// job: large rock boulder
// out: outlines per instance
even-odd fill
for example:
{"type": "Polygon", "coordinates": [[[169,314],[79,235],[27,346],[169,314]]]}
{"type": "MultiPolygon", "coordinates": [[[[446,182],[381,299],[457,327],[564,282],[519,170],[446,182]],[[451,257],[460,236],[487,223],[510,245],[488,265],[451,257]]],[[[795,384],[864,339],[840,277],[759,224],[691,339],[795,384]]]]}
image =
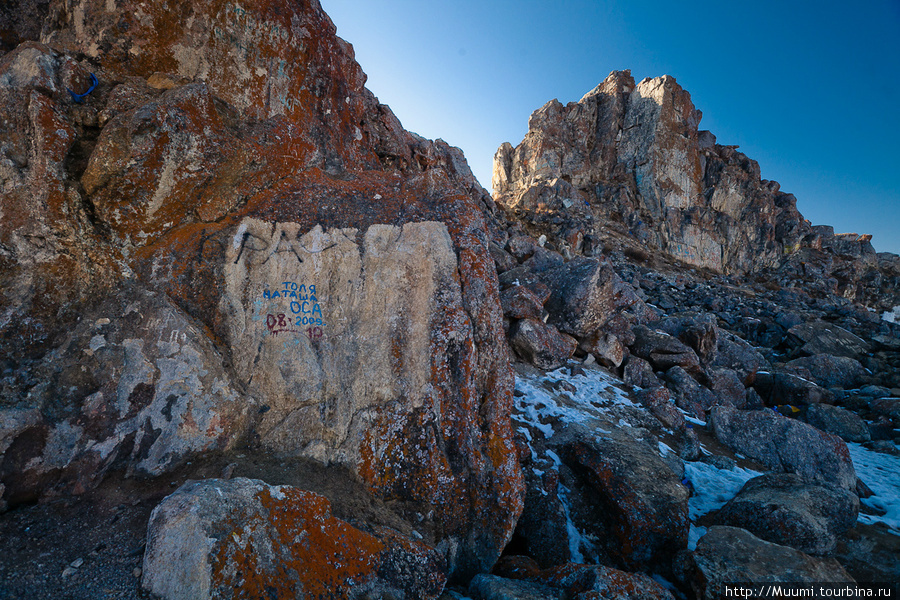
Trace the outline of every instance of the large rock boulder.
{"type": "Polygon", "coordinates": [[[871,434],[865,422],[856,413],[841,407],[823,404],[815,404],[808,407],[803,416],[804,421],[818,429],[838,436],[846,442],[867,442],[871,440],[871,434]]]}
{"type": "Polygon", "coordinates": [[[574,473],[578,482],[577,491],[588,499],[588,506],[592,506],[594,523],[587,530],[593,530],[606,551],[618,564],[628,570],[658,565],[663,569],[678,549],[686,547],[689,523],[687,505],[689,493],[665,462],[647,444],[635,440],[625,433],[613,431],[594,434],[577,425],[571,425],[564,431],[554,436],[550,442],[564,462],[574,473]]]}
{"type": "Polygon", "coordinates": [[[282,597],[358,598],[365,594],[436,599],[446,583],[446,564],[440,553],[423,543],[407,540],[396,532],[382,528],[365,532],[333,516],[326,498],[288,486],[269,486],[258,480],[239,478],[231,480],[208,480],[187,483],[161,503],[151,514],[143,565],[142,588],[166,600],[191,600],[282,597]]]}
{"type": "Polygon", "coordinates": [[[546,324],[541,320],[527,318],[516,321],[510,328],[509,339],[510,345],[517,355],[524,360],[542,369],[551,370],[562,366],[573,354],[577,346],[577,341],[570,336],[561,333],[555,328],[546,324]]]}
{"type": "Polygon", "coordinates": [[[245,441],[277,454],[308,457],[347,469],[400,511],[423,514],[454,577],[466,578],[491,566],[508,540],[522,506],[523,488],[509,421],[513,386],[486,217],[493,203],[474,178],[459,150],[409,134],[364,86],[365,76],[318,3],[263,2],[246,8],[226,3],[147,5],[77,0],[43,23],[45,45],[27,42],[0,60],[0,120],[10,125],[2,131],[4,192],[0,198],[0,246],[8,250],[0,263],[0,360],[4,365],[0,411],[13,411],[0,476],[5,499],[14,503],[89,488],[111,467],[155,476],[209,450],[223,450],[245,441]]]}
{"type": "Polygon", "coordinates": [[[724,406],[715,406],[710,413],[709,425],[720,442],[776,471],[796,473],[810,480],[828,483],[849,490],[856,489],[856,476],[847,445],[837,436],[822,432],[807,424],[783,416],[773,410],[760,410],[744,411],[724,406]]]}
{"type": "Polygon", "coordinates": [[[836,560],[815,558],[795,549],[767,542],[740,528],[721,526],[714,526],[699,540],[695,551],[683,554],[679,560],[681,577],[693,590],[697,597],[706,600],[719,600],[730,596],[736,583],[746,585],[776,583],[855,583],[836,560]],[[726,594],[726,587],[730,585],[731,589],[726,594]]]}
{"type": "Polygon", "coordinates": [[[743,528],[764,540],[793,548],[812,555],[828,554],[835,548],[838,536],[855,525],[859,509],[859,500],[855,493],[848,490],[808,482],[797,474],[782,473],[762,475],[747,482],[736,496],[714,515],[715,524],[743,528]]]}
{"type": "Polygon", "coordinates": [[[701,368],[699,359],[695,352],[688,346],[668,333],[641,325],[634,327],[635,340],[631,348],[632,353],[641,358],[648,360],[655,369],[666,371],[677,366],[690,373],[699,373],[701,368]]]}
{"type": "Polygon", "coordinates": [[[788,330],[789,339],[793,341],[800,351],[808,355],[814,355],[826,354],[831,356],[855,359],[866,353],[870,350],[870,344],[856,335],[837,325],[817,321],[795,325],[788,330]]]}
{"type": "Polygon", "coordinates": [[[616,314],[624,310],[631,310],[638,319],[644,320],[656,315],[637,296],[633,288],[624,282],[609,265],[596,260],[581,257],[539,274],[541,279],[553,290],[545,306],[550,315],[549,323],[553,324],[561,331],[579,338],[585,338],[602,327],[616,314]]]}
{"type": "Polygon", "coordinates": [[[843,356],[835,356],[827,354],[817,354],[817,355],[796,359],[787,363],[786,367],[804,369],[808,371],[813,381],[824,388],[838,387],[849,389],[856,387],[865,373],[865,369],[857,360],[843,356]]]}

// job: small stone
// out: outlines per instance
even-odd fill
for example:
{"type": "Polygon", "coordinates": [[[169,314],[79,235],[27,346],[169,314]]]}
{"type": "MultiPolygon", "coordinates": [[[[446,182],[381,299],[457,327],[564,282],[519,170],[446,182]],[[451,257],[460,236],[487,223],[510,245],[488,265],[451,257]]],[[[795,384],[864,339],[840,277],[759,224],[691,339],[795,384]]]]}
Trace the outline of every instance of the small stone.
{"type": "Polygon", "coordinates": [[[71,576],[77,572],[77,569],[71,567],[67,567],[63,570],[62,574],[62,578],[67,578],[71,576]]]}
{"type": "Polygon", "coordinates": [[[237,463],[230,463],[222,470],[221,477],[222,479],[227,480],[231,479],[234,473],[237,463]]]}
{"type": "Polygon", "coordinates": [[[140,578],[142,575],[142,569],[137,567],[135,568],[134,568],[132,573],[135,578],[140,578]]]}
{"type": "Polygon", "coordinates": [[[79,558],[71,562],[69,566],[76,569],[81,567],[84,563],[84,559],[83,558],[79,558]]]}

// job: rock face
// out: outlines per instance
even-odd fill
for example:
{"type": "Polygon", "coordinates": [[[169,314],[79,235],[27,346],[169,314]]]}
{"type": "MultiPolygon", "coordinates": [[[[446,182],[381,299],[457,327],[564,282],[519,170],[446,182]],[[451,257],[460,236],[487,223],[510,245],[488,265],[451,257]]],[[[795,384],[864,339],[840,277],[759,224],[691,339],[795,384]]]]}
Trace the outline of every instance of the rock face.
{"type": "Polygon", "coordinates": [[[590,254],[611,239],[617,239],[632,256],[646,258],[648,249],[692,265],[727,273],[745,274],[771,267],[780,268],[786,286],[797,280],[890,310],[898,288],[900,257],[875,254],[867,236],[835,235],[832,228],[811,226],[797,210],[795,196],[781,191],[778,183],[762,179],[758,163],[731,146],[719,145],[711,132],[698,130],[702,114],[694,107],[690,95],[669,75],[635,82],[629,71],[615,71],[577,102],[564,105],[554,99],[530,115],[528,133],[517,147],[505,142],[495,154],[492,183],[495,201],[515,220],[536,237],[542,234],[561,252],[590,254]]]}
{"type": "Polygon", "coordinates": [[[472,176],[459,150],[406,133],[394,115],[363,87],[366,78],[318,3],[263,2],[245,8],[228,2],[158,6],[86,0],[51,6],[38,43],[28,41],[0,59],[3,194],[0,198],[0,357],[4,366],[0,409],[4,454],[0,469],[5,501],[12,504],[90,487],[111,467],[156,476],[204,452],[243,445],[344,466],[405,515],[429,515],[424,525],[447,560],[450,576],[464,578],[490,567],[509,538],[522,505],[522,483],[509,420],[513,385],[487,223],[493,204],[472,176]]]}
{"type": "MultiPolygon", "coordinates": [[[[564,106],[555,99],[534,113],[529,121],[529,132],[520,146],[502,145],[495,158],[493,184],[496,201],[527,223],[538,225],[558,211],[568,217],[565,227],[580,230],[585,237],[597,238],[596,224],[606,221],[618,222],[644,244],[691,264],[721,271],[748,271],[755,260],[760,264],[773,264],[788,246],[796,245],[804,231],[792,196],[780,192],[777,184],[761,180],[758,165],[731,147],[716,145],[714,137],[697,129],[702,114],[694,108],[690,96],[669,75],[635,83],[629,71],[617,71],[577,102],[564,106]]],[[[565,231],[554,232],[560,240],[566,237],[565,231]]]]}
{"type": "Polygon", "coordinates": [[[700,539],[694,552],[684,555],[682,562],[682,575],[691,586],[697,597],[711,600],[726,597],[725,586],[737,582],[746,584],[777,583],[855,582],[836,560],[813,558],[797,550],[763,541],[743,529],[732,527],[716,526],[700,539]]]}
{"type": "Polygon", "coordinates": [[[410,542],[391,530],[362,531],[331,515],[328,501],[322,496],[287,486],[270,486],[258,480],[240,478],[228,481],[212,480],[189,483],[164,500],[152,513],[143,565],[142,587],[147,591],[169,600],[191,600],[278,597],[358,598],[362,594],[392,595],[404,597],[437,598],[446,582],[446,565],[439,553],[422,543],[410,542]]]}
{"type": "Polygon", "coordinates": [[[837,436],[822,432],[806,424],[782,416],[770,410],[743,411],[725,406],[716,406],[710,413],[709,425],[719,441],[775,470],[796,473],[811,480],[825,482],[849,490],[856,489],[856,475],[846,444],[837,436]]]}
{"type": "Polygon", "coordinates": [[[827,554],[834,550],[838,536],[855,524],[859,508],[859,500],[855,494],[847,490],[809,483],[797,474],[766,474],[748,481],[737,495],[715,514],[715,524],[740,527],[769,542],[792,547],[808,554],[819,555],[827,554]]]}

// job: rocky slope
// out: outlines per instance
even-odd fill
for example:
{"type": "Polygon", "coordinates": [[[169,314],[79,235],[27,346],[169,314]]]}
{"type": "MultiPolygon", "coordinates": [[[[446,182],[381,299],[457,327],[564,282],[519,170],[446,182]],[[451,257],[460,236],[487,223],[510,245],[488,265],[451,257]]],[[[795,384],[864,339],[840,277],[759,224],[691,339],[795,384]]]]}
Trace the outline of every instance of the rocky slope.
{"type": "Polygon", "coordinates": [[[830,226],[812,226],[797,210],[795,196],[781,191],[778,182],[762,180],[758,163],[731,146],[719,145],[711,132],[698,129],[702,114],[694,106],[689,95],[670,75],[635,82],[629,71],[615,71],[579,101],[565,106],[553,99],[531,115],[528,134],[516,148],[505,142],[495,154],[493,178],[494,200],[535,236],[545,233],[555,249],[576,254],[592,252],[607,242],[610,230],[626,234],[635,241],[635,249],[645,247],[688,264],[721,273],[742,275],[777,269],[781,280],[815,287],[887,311],[900,302],[900,257],[886,253],[876,254],[867,235],[835,234],[830,226]]]}
{"type": "Polygon", "coordinates": [[[867,242],[807,224],[775,183],[761,181],[756,164],[697,129],[699,114],[671,77],[635,83],[627,72],[615,73],[578,104],[551,103],[535,113],[525,143],[498,151],[494,200],[475,182],[460,150],[410,134],[364,87],[366,77],[318,4],[270,0],[254,4],[21,1],[0,20],[5,54],[0,60],[0,494],[0,598],[39,594],[63,597],[235,598],[240,597],[453,598],[463,590],[475,598],[718,597],[727,581],[891,581],[899,574],[894,530],[857,524],[857,515],[882,516],[851,452],[894,452],[900,399],[900,328],[858,304],[887,309],[897,303],[898,257],[874,254],[867,242]],[[698,513],[708,469],[750,482],[726,505],[698,513]],[[715,562],[726,552],[735,571],[715,562]]]}

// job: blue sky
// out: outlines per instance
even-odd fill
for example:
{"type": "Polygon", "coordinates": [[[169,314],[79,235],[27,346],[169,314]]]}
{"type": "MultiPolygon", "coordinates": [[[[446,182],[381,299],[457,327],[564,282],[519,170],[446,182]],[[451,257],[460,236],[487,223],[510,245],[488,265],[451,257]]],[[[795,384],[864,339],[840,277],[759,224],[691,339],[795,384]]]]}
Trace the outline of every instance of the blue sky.
{"type": "Polygon", "coordinates": [[[489,191],[493,153],[504,140],[518,145],[526,132],[529,115],[549,100],[576,101],[614,70],[631,69],[636,80],[666,74],[674,76],[704,115],[700,128],[711,130],[722,144],[737,145],[760,164],[763,178],[779,181],[783,191],[795,193],[802,214],[816,224],[831,224],[837,232],[871,233],[876,251],[900,252],[900,0],[863,0],[858,3],[781,1],[676,3],[671,1],[497,0],[438,2],[427,0],[320,0],[343,38],[352,43],[373,93],[390,106],[406,128],[428,138],[440,138],[463,149],[475,175],[489,191]]]}

